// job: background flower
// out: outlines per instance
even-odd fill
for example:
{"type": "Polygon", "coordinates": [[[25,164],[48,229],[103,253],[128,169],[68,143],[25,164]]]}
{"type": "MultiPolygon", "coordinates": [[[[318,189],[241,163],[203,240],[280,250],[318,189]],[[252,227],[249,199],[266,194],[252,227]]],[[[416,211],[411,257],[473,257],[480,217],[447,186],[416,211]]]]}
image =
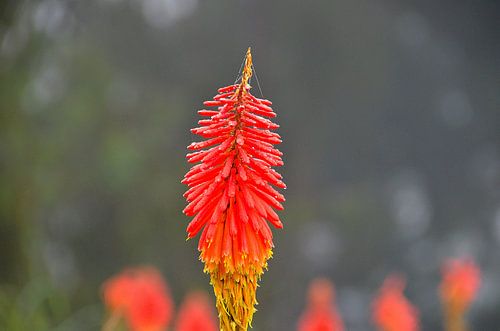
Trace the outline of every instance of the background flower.
{"type": "MultiPolygon", "coordinates": [[[[104,300],[111,313],[110,320],[115,320],[117,316],[123,317],[126,321],[132,331],[164,331],[172,318],[173,310],[173,304],[167,286],[160,273],[155,269],[151,267],[140,267],[127,269],[105,282],[103,289],[104,300]]],[[[103,330],[108,331],[106,325],[103,330]]],[[[114,328],[109,327],[109,331],[114,328]]]]}
{"type": "Polygon", "coordinates": [[[298,331],[344,331],[344,326],[335,304],[335,291],[332,283],[325,278],[319,278],[312,281],[309,287],[306,307],[300,318],[298,325],[298,331]]]}
{"type": "Polygon", "coordinates": [[[419,330],[419,326],[418,311],[408,300],[403,293],[405,286],[405,280],[401,277],[397,275],[392,275],[386,278],[378,294],[375,298],[372,304],[372,319],[374,323],[380,331],[415,331],[419,330]]]}
{"type": "Polygon", "coordinates": [[[480,286],[480,277],[481,277],[479,268],[471,258],[463,258],[461,259],[456,258],[447,260],[443,265],[442,272],[442,281],[440,287],[440,294],[444,305],[448,306],[453,310],[464,312],[475,298],[480,286]]]}
{"type": "Polygon", "coordinates": [[[175,331],[219,331],[214,313],[213,304],[209,299],[206,293],[202,292],[192,292],[187,294],[182,304],[179,309],[176,320],[175,331]]]}

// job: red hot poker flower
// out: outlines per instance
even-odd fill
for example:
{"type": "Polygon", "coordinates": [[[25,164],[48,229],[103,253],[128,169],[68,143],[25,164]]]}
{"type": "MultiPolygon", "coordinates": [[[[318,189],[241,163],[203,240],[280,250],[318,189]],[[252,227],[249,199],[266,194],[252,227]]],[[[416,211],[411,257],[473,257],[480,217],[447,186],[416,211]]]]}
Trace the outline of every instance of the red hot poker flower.
{"type": "Polygon", "coordinates": [[[115,276],[105,282],[103,286],[103,291],[104,301],[109,310],[113,312],[125,313],[127,311],[131,301],[132,301],[134,293],[135,275],[134,277],[135,272],[131,270],[127,270],[118,275],[115,276]]]}
{"type": "Polygon", "coordinates": [[[202,292],[192,292],[186,297],[179,311],[175,331],[218,331],[218,329],[212,307],[206,294],[202,292]]]}
{"type": "Polygon", "coordinates": [[[445,305],[451,306],[455,310],[463,312],[467,309],[470,304],[474,299],[480,286],[480,271],[479,269],[472,259],[450,259],[443,264],[442,274],[443,276],[440,291],[441,298],[445,305]]]}
{"type": "Polygon", "coordinates": [[[336,309],[334,300],[335,298],[335,293],[333,285],[328,279],[316,279],[311,284],[309,288],[307,308],[301,317],[298,326],[298,331],[344,331],[344,326],[342,320],[336,309]]]}
{"type": "Polygon", "coordinates": [[[126,321],[132,331],[160,331],[165,330],[172,317],[173,304],[169,295],[168,289],[160,274],[156,269],[148,267],[144,268],[128,269],[106,281],[103,287],[103,291],[104,301],[111,313],[111,317],[102,329],[105,330],[113,330],[116,323],[123,317],[126,321]]]}
{"type": "Polygon", "coordinates": [[[274,187],[285,188],[282,178],[272,167],[283,165],[282,153],[273,146],[281,142],[280,135],[271,131],[279,127],[268,119],[276,116],[271,107],[271,102],[254,96],[250,92],[249,81],[252,75],[252,56],[248,49],[240,83],[221,88],[213,99],[204,103],[207,107],[216,107],[216,110],[200,110],[199,114],[208,118],[199,121],[200,127],[190,131],[208,140],[193,143],[187,148],[196,151],[187,155],[188,162],[195,163],[182,182],[190,187],[184,195],[189,204],[184,210],[185,215],[194,217],[187,228],[188,239],[201,232],[198,248],[201,253],[200,258],[205,264],[204,271],[210,274],[211,280],[217,300],[216,305],[219,312],[221,330],[247,330],[255,310],[257,282],[267,265],[267,261],[272,255],[272,234],[268,222],[280,229],[283,225],[275,211],[284,209],[281,204],[285,199],[274,187]]]}
{"type": "Polygon", "coordinates": [[[474,299],[480,286],[480,270],[472,259],[449,259],[444,264],[442,270],[443,279],[440,288],[440,294],[445,316],[446,331],[462,331],[467,329],[464,314],[474,299]]]}
{"type": "Polygon", "coordinates": [[[378,296],[374,299],[372,307],[372,319],[380,331],[415,331],[419,330],[418,312],[416,308],[404,297],[403,292],[405,285],[405,281],[400,277],[392,275],[386,278],[379,292],[378,296]]]}

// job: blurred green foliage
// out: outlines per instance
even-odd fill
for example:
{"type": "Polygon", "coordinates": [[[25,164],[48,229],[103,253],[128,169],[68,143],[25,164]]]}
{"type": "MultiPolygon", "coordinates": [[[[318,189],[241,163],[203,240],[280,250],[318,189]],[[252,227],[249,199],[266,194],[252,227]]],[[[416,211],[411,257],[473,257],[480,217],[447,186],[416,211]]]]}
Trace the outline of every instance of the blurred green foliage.
{"type": "Polygon", "coordinates": [[[19,292],[13,288],[3,287],[0,290],[0,330],[19,331],[34,330],[43,331],[97,330],[99,327],[102,311],[101,305],[85,307],[77,311],[72,311],[70,302],[63,292],[51,286],[49,282],[37,280],[30,282],[22,288],[19,292]]]}

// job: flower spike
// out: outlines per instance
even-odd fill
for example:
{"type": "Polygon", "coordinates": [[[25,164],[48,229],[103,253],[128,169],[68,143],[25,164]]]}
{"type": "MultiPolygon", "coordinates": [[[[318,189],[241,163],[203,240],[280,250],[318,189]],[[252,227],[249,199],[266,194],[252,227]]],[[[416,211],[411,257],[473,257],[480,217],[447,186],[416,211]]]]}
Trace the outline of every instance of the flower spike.
{"type": "Polygon", "coordinates": [[[128,326],[131,331],[158,331],[165,330],[172,318],[173,312],[173,303],[166,283],[158,270],[152,267],[137,267],[127,269],[106,281],[103,286],[103,296],[104,302],[110,312],[109,317],[102,327],[102,331],[111,331],[116,330],[121,319],[125,320],[128,326]]]}
{"type": "Polygon", "coordinates": [[[340,315],[337,310],[335,303],[335,290],[333,285],[327,278],[319,278],[312,281],[309,286],[308,295],[308,302],[305,310],[300,318],[297,329],[297,331],[344,331],[345,329],[340,315]]]}
{"type": "Polygon", "coordinates": [[[372,319],[378,330],[383,331],[420,331],[419,317],[419,313],[416,307],[411,304],[409,300],[405,297],[403,292],[406,284],[405,279],[398,275],[390,275],[385,280],[377,296],[372,303],[372,319]]]}
{"type": "Polygon", "coordinates": [[[250,80],[252,76],[252,57],[250,47],[247,52],[240,82],[219,89],[213,100],[204,102],[204,106],[216,108],[199,110],[198,114],[207,118],[199,121],[200,126],[190,131],[206,139],[187,146],[192,152],[187,155],[188,162],[195,164],[182,180],[189,188],[184,195],[188,203],[183,213],[193,218],[187,228],[188,238],[192,238],[201,232],[198,246],[201,261],[205,264],[204,271],[209,274],[216,298],[221,330],[247,330],[251,323],[256,303],[256,289],[260,278],[267,266],[267,260],[272,257],[273,240],[269,223],[281,229],[283,225],[275,210],[283,210],[284,197],[275,188],[286,188],[281,176],[271,167],[283,165],[282,153],[273,146],[281,142],[281,136],[271,131],[279,127],[268,119],[276,117],[269,100],[257,98],[250,93],[250,80]]]}
{"type": "Polygon", "coordinates": [[[442,268],[442,281],[439,289],[445,320],[445,330],[450,331],[464,331],[468,329],[465,315],[469,307],[475,298],[480,287],[481,281],[481,272],[475,261],[471,258],[451,258],[444,262],[442,268]]]}
{"type": "Polygon", "coordinates": [[[217,326],[215,316],[212,311],[211,303],[208,296],[203,292],[191,292],[186,296],[182,305],[181,306],[177,316],[175,331],[217,331],[217,326]]]}

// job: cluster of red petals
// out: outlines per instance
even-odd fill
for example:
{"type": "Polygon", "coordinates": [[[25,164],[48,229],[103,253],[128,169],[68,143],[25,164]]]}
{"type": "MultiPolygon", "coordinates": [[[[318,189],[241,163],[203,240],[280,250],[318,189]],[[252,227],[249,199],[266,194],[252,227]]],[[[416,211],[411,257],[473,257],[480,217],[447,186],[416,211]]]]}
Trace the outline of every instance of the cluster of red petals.
{"type": "Polygon", "coordinates": [[[106,281],[103,286],[103,291],[104,301],[111,313],[124,317],[132,331],[160,331],[165,330],[172,317],[173,309],[173,304],[169,294],[168,288],[159,272],[153,268],[149,267],[133,269],[128,269],[113,277],[106,281]]]}
{"type": "Polygon", "coordinates": [[[300,318],[298,326],[298,331],[344,331],[344,326],[342,320],[335,307],[335,293],[333,285],[329,280],[320,278],[313,281],[309,287],[308,298],[308,304],[305,311],[300,318]]]}
{"type": "Polygon", "coordinates": [[[480,271],[478,267],[472,259],[450,259],[444,263],[442,270],[442,282],[440,286],[440,294],[443,301],[450,308],[459,312],[464,312],[474,299],[480,286],[480,271]]]}
{"type": "Polygon", "coordinates": [[[415,331],[419,330],[418,310],[407,300],[403,293],[405,286],[405,282],[401,277],[395,276],[389,276],[384,282],[379,292],[378,296],[374,299],[372,309],[372,320],[381,331],[415,331]]]}
{"type": "Polygon", "coordinates": [[[177,319],[175,331],[218,331],[218,327],[214,313],[213,314],[213,309],[206,294],[202,292],[195,292],[188,294],[180,308],[177,319]]]}
{"type": "Polygon", "coordinates": [[[198,249],[201,253],[201,258],[209,272],[218,268],[222,272],[237,272],[248,273],[247,266],[251,264],[257,273],[262,273],[262,267],[270,256],[273,245],[271,232],[268,222],[278,228],[283,226],[274,209],[283,210],[281,203],[286,199],[274,187],[285,188],[282,178],[272,167],[283,165],[282,154],[273,145],[281,143],[280,136],[271,130],[279,127],[268,119],[276,116],[271,107],[270,101],[253,96],[250,92],[250,86],[243,83],[220,88],[214,99],[203,104],[208,107],[216,107],[215,110],[199,110],[199,114],[208,118],[199,121],[200,127],[191,130],[191,132],[207,139],[201,142],[193,143],[187,148],[195,151],[187,155],[188,162],[195,163],[182,182],[190,187],[184,195],[189,204],[184,210],[185,215],[194,216],[187,229],[188,237],[191,238],[201,231],[198,249]]]}

